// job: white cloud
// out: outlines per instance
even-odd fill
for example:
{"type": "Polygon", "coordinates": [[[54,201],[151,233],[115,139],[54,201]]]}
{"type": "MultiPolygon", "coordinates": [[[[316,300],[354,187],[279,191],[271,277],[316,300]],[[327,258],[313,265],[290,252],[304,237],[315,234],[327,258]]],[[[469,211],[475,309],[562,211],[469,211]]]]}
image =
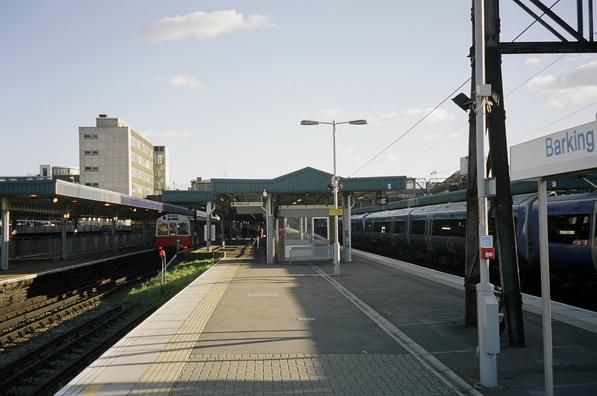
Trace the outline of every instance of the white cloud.
{"type": "Polygon", "coordinates": [[[155,41],[175,41],[184,39],[188,37],[199,39],[211,39],[223,34],[231,33],[240,30],[249,30],[269,28],[274,27],[271,17],[264,15],[252,15],[244,16],[235,10],[228,10],[224,11],[217,11],[209,13],[199,11],[184,15],[180,15],[164,18],[148,26],[143,30],[142,34],[146,37],[155,41]]]}
{"type": "Polygon", "coordinates": [[[201,87],[201,85],[197,78],[193,76],[181,75],[177,75],[171,78],[170,78],[168,82],[171,87],[180,88],[187,88],[196,89],[201,87]]]}
{"type": "Polygon", "coordinates": [[[191,137],[192,133],[189,131],[164,130],[161,131],[147,130],[141,133],[149,139],[177,140],[187,140],[191,137]]]}
{"type": "Polygon", "coordinates": [[[593,60],[581,65],[571,72],[559,74],[550,74],[533,78],[528,84],[528,89],[539,92],[546,92],[550,94],[548,98],[548,105],[554,107],[561,107],[571,103],[576,104],[582,103],[590,99],[597,97],[597,60],[593,60]]]}
{"type": "MultiPolygon", "coordinates": [[[[374,120],[374,123],[381,124],[395,120],[400,119],[410,122],[421,118],[431,111],[433,108],[416,108],[397,112],[396,111],[388,112],[382,114],[374,120]]],[[[454,114],[442,108],[438,108],[425,119],[426,122],[433,123],[440,123],[452,120],[456,118],[454,114]]]]}
{"type": "Polygon", "coordinates": [[[543,60],[542,58],[536,57],[527,57],[525,61],[527,65],[536,65],[542,62],[543,60]]]}

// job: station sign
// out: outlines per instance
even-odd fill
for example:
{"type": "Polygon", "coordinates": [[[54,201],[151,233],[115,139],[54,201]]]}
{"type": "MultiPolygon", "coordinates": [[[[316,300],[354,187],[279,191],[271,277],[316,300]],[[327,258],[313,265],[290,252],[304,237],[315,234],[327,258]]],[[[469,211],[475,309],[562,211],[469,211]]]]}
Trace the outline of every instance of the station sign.
{"type": "Polygon", "coordinates": [[[331,216],[342,216],[344,215],[344,211],[343,208],[339,208],[335,209],[336,208],[331,208],[328,213],[330,217],[331,216]]]}
{"type": "Polygon", "coordinates": [[[539,178],[550,175],[554,175],[597,168],[597,143],[596,139],[597,121],[594,121],[535,139],[518,145],[510,146],[510,168],[512,181],[539,178]]]}
{"type": "Polygon", "coordinates": [[[231,204],[232,207],[261,207],[263,206],[262,202],[242,202],[235,201],[231,202],[231,204]]]}

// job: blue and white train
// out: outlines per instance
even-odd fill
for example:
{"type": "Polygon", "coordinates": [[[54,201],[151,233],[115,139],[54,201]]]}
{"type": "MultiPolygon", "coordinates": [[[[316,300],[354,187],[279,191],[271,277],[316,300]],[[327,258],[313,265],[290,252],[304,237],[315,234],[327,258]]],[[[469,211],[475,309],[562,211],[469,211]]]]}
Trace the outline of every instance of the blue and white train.
{"type": "MultiPolygon", "coordinates": [[[[352,216],[351,222],[352,242],[355,248],[393,256],[432,261],[442,265],[454,265],[464,267],[466,222],[466,202],[449,203],[377,212],[352,216]]],[[[550,265],[553,272],[582,275],[597,274],[597,192],[548,196],[548,224],[550,265]]],[[[538,238],[538,203],[536,194],[513,196],[513,210],[520,269],[537,270],[539,261],[538,238]]],[[[493,221],[489,221],[491,230],[493,221]]]]}

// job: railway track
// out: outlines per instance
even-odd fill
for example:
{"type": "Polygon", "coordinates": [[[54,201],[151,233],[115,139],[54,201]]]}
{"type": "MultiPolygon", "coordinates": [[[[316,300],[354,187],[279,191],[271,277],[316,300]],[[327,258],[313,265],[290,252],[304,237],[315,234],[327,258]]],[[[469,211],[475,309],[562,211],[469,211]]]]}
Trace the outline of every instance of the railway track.
{"type": "Polygon", "coordinates": [[[87,267],[82,267],[3,285],[0,291],[0,350],[25,342],[36,334],[93,307],[106,296],[128,285],[139,281],[155,274],[159,267],[159,258],[155,252],[144,251],[136,255],[110,260],[87,267]]]}
{"type": "Polygon", "coordinates": [[[4,375],[0,381],[0,388],[8,395],[40,395],[53,394],[62,382],[70,378],[90,362],[94,360],[135,326],[143,320],[153,311],[155,307],[143,310],[136,310],[132,307],[117,306],[101,313],[81,323],[68,331],[48,339],[42,344],[32,349],[0,367],[4,375]]]}
{"type": "MultiPolygon", "coordinates": [[[[0,357],[0,395],[38,395],[53,394],[62,385],[69,380],[155,310],[158,306],[159,299],[143,302],[141,306],[132,305],[122,306],[114,301],[121,301],[119,295],[114,299],[106,300],[111,295],[120,290],[134,286],[143,281],[156,275],[158,266],[142,261],[140,265],[128,265],[116,275],[87,278],[80,285],[58,295],[50,293],[50,289],[58,284],[52,281],[41,287],[37,284],[37,292],[42,291],[43,295],[33,295],[14,304],[0,308],[0,350],[7,352],[0,357]],[[64,322],[78,315],[78,317],[52,332],[44,331],[64,322]],[[97,306],[104,300],[98,310],[80,316],[78,314],[97,306]]],[[[15,289],[17,293],[23,294],[22,290],[15,289]]],[[[132,303],[126,299],[128,305],[132,303]]]]}
{"type": "Polygon", "coordinates": [[[95,306],[105,297],[124,287],[153,275],[156,271],[138,270],[132,270],[115,278],[107,279],[95,279],[83,287],[75,289],[61,295],[48,298],[37,296],[28,301],[23,302],[14,307],[5,307],[4,312],[0,313],[0,347],[4,348],[8,346],[24,342],[36,333],[73,317],[95,306]]]}

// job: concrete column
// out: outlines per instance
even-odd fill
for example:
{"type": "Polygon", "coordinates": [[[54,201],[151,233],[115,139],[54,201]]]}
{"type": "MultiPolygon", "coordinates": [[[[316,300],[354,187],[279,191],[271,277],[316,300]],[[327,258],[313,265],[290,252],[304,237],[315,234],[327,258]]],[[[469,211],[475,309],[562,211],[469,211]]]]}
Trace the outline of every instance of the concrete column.
{"type": "Polygon", "coordinates": [[[342,226],[343,244],[344,262],[352,262],[352,252],[351,229],[351,207],[352,203],[350,194],[344,194],[343,198],[344,210],[342,226]]]}
{"type": "Polygon", "coordinates": [[[112,251],[116,251],[116,220],[114,219],[112,219],[111,241],[111,245],[112,251]]]}
{"type": "Polygon", "coordinates": [[[273,222],[272,209],[271,194],[268,194],[266,204],[266,243],[267,247],[266,251],[267,257],[266,264],[273,264],[273,222]]]}
{"type": "Polygon", "coordinates": [[[10,243],[10,212],[8,208],[8,202],[7,198],[3,197],[2,200],[2,224],[3,228],[2,237],[1,253],[0,270],[8,270],[9,257],[10,243]]]}
{"type": "Polygon", "coordinates": [[[222,216],[220,223],[221,228],[220,232],[221,236],[221,244],[224,249],[225,247],[225,221],[223,217],[222,216]]]}
{"type": "Polygon", "coordinates": [[[198,233],[197,232],[198,225],[197,216],[197,212],[194,208],[193,210],[192,208],[194,215],[193,221],[194,219],[193,225],[190,231],[192,234],[192,244],[194,247],[197,246],[198,242],[197,237],[198,233]]]}
{"type": "Polygon", "coordinates": [[[68,255],[67,234],[67,219],[64,213],[61,220],[61,232],[62,260],[66,260],[68,259],[68,255]]]}
{"type": "Polygon", "coordinates": [[[299,220],[300,220],[299,231],[299,239],[302,240],[303,240],[304,236],[304,218],[301,217],[299,220]]]}
{"type": "Polygon", "coordinates": [[[206,205],[207,218],[206,221],[206,233],[205,231],[206,246],[207,252],[211,252],[212,251],[211,240],[212,236],[211,236],[212,214],[212,202],[208,201],[206,205]]]}

